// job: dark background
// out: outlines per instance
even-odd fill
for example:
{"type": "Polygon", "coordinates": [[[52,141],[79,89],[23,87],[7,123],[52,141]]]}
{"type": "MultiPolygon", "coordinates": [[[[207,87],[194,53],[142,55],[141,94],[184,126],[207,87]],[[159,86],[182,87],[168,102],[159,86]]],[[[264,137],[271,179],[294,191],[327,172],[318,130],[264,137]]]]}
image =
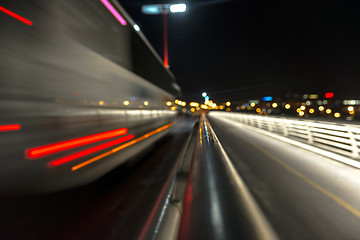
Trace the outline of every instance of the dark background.
{"type": "MultiPolygon", "coordinates": [[[[227,0],[194,1],[186,1],[189,10],[185,13],[168,15],[169,41],[169,64],[183,90],[183,99],[196,100],[205,90],[215,102],[227,99],[242,99],[260,97],[264,95],[283,95],[287,93],[323,93],[331,90],[337,97],[350,98],[359,97],[358,90],[360,86],[360,31],[360,10],[358,1],[307,1],[227,0]]],[[[165,1],[121,0],[119,1],[139,26],[161,57],[163,56],[162,15],[145,15],[140,12],[142,4],[165,3],[165,1]]]]}

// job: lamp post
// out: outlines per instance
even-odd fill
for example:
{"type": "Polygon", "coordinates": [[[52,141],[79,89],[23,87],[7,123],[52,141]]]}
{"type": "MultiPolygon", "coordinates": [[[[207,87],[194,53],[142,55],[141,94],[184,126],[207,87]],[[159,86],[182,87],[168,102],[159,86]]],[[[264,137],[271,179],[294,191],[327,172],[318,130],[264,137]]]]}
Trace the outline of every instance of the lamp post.
{"type": "Polygon", "coordinates": [[[163,38],[164,58],[164,67],[169,68],[168,55],[168,44],[167,23],[167,14],[170,13],[181,13],[186,12],[187,8],[186,4],[182,3],[178,3],[180,4],[160,4],[146,5],[142,6],[142,13],[151,15],[155,15],[162,14],[163,16],[163,38]]]}

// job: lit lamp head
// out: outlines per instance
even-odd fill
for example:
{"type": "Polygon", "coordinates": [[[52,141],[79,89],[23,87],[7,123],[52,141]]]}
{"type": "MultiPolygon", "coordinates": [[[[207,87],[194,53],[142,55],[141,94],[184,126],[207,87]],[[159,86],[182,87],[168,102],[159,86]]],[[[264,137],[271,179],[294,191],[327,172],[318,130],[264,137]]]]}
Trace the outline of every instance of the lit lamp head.
{"type": "Polygon", "coordinates": [[[162,12],[163,8],[161,4],[155,4],[151,5],[143,5],[142,8],[142,13],[147,14],[151,14],[155,15],[158,14],[162,14],[162,12]]]}
{"type": "Polygon", "coordinates": [[[187,9],[187,8],[186,4],[182,3],[178,4],[174,4],[170,5],[169,10],[170,8],[170,12],[175,13],[182,13],[186,11],[187,9]]]}
{"type": "Polygon", "coordinates": [[[187,11],[187,5],[184,3],[179,3],[177,4],[161,4],[143,5],[142,8],[142,13],[146,14],[150,14],[154,15],[159,14],[163,14],[164,10],[167,12],[174,13],[183,13],[187,11]]]}

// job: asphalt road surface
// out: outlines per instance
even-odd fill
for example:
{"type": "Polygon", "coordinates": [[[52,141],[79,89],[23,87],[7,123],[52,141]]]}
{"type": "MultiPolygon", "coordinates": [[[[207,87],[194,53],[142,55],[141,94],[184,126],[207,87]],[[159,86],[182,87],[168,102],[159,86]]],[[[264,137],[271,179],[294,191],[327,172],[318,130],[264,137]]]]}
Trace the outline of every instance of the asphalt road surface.
{"type": "Polygon", "coordinates": [[[248,129],[242,125],[226,120],[215,119],[210,117],[210,121],[214,130],[227,153],[250,190],[269,221],[281,239],[327,239],[360,239],[360,170],[337,162],[262,134],[248,129]]]}

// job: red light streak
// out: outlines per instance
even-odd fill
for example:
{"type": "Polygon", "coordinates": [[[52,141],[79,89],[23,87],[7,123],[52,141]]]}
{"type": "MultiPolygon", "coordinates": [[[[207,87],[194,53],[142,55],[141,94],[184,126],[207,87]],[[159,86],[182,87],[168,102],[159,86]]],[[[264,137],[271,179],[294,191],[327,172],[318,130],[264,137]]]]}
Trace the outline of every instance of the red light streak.
{"type": "Polygon", "coordinates": [[[81,168],[106,157],[117,152],[135,144],[147,138],[172,126],[173,124],[174,123],[170,123],[152,131],[142,136],[113,149],[112,149],[109,151],[92,158],[75,166],[74,166],[70,169],[73,171],[75,171],[81,168]]]}
{"type": "Polygon", "coordinates": [[[37,147],[26,150],[26,156],[31,159],[37,158],[53,154],[62,151],[69,149],[74,148],[92,143],[124,135],[128,132],[126,128],[120,128],[122,129],[118,129],[105,132],[87,136],[69,140],[59,142],[42,146],[37,147]]]}
{"type": "Polygon", "coordinates": [[[164,67],[167,68],[169,67],[168,60],[168,43],[167,22],[167,12],[165,9],[163,12],[163,26],[164,42],[164,67]]]}
{"type": "Polygon", "coordinates": [[[16,131],[21,129],[21,125],[17,124],[12,124],[8,125],[0,125],[0,132],[12,131],[16,131]]]}
{"type": "Polygon", "coordinates": [[[30,21],[16,14],[15,13],[0,6],[0,10],[17,19],[25,23],[26,24],[31,26],[33,23],[30,21]]]}
{"type": "Polygon", "coordinates": [[[76,159],[90,154],[104,149],[118,144],[129,140],[134,138],[134,135],[128,135],[118,139],[99,145],[80,152],[61,158],[50,162],[50,166],[57,166],[76,159]]]}

